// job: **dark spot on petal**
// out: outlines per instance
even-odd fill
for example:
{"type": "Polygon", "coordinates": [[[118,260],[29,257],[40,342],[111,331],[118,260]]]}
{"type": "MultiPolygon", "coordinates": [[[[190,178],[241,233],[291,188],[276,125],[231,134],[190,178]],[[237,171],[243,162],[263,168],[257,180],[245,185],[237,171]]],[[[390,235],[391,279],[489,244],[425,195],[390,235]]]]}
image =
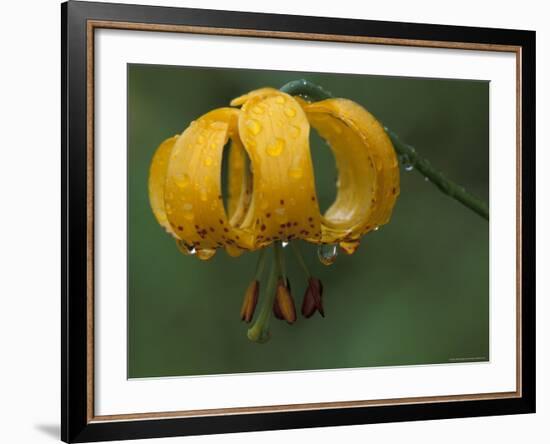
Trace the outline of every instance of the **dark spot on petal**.
{"type": "Polygon", "coordinates": [[[266,227],[265,224],[262,224],[261,229],[261,231],[265,231],[266,227]]]}

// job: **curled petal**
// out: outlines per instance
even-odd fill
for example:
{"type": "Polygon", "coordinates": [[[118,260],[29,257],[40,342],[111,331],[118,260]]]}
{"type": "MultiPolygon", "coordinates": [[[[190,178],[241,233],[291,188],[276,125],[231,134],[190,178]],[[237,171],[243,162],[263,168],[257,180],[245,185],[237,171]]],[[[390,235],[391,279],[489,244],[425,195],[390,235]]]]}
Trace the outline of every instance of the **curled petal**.
{"type": "Polygon", "coordinates": [[[249,100],[254,97],[264,97],[280,93],[279,90],[271,87],[264,87],[251,91],[232,100],[230,103],[231,106],[240,106],[249,100]]]}
{"type": "Polygon", "coordinates": [[[304,105],[310,123],[329,144],[334,154],[339,174],[337,195],[335,201],[324,214],[322,242],[332,243],[356,239],[388,221],[399,193],[399,172],[396,154],[392,144],[383,127],[371,114],[358,104],[346,99],[329,99],[304,105]]]}
{"type": "Polygon", "coordinates": [[[239,134],[249,156],[253,173],[253,197],[246,216],[241,227],[252,231],[257,234],[255,247],[265,246],[276,240],[299,238],[310,241],[315,241],[321,238],[320,216],[315,187],[312,162],[309,147],[309,126],[306,116],[298,102],[289,95],[273,90],[263,90],[259,93],[250,93],[241,110],[239,117],[239,134]]]}
{"type": "Polygon", "coordinates": [[[252,194],[252,183],[247,156],[240,138],[234,137],[232,141],[229,154],[228,165],[228,191],[227,210],[229,221],[232,226],[239,226],[242,222],[250,205],[252,194]]]}
{"type": "MultiPolygon", "coordinates": [[[[231,108],[220,108],[204,115],[188,127],[175,143],[170,156],[166,177],[164,197],[167,216],[171,226],[186,244],[196,249],[198,258],[209,258],[217,247],[226,247],[233,256],[253,247],[253,234],[239,229],[231,224],[225,210],[222,198],[221,183],[221,166],[224,147],[230,137],[237,148],[242,150],[236,128],[239,111],[231,108]]],[[[247,202],[238,193],[232,208],[233,214],[242,211],[239,207],[247,202]]]]}
{"type": "Polygon", "coordinates": [[[150,166],[148,187],[150,204],[157,222],[170,234],[177,238],[177,234],[170,224],[167,215],[165,207],[165,183],[169,160],[174,145],[179,136],[179,135],[166,139],[157,149],[154,155],[150,166]]]}

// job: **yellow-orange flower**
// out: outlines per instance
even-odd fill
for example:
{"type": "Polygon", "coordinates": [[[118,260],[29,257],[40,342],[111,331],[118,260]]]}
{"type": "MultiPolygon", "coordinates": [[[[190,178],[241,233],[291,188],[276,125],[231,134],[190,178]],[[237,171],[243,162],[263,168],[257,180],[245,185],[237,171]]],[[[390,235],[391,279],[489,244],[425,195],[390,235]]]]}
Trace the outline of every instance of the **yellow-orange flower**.
{"type": "Polygon", "coordinates": [[[274,242],[300,239],[315,244],[338,244],[344,252],[351,254],[355,251],[362,236],[389,221],[399,190],[399,172],[397,159],[392,143],[380,123],[363,107],[347,99],[329,99],[311,103],[271,88],[261,88],[233,100],[230,107],[216,109],[200,117],[189,125],[182,134],[165,140],[158,148],[151,163],[149,181],[150,202],[157,221],[176,241],[180,250],[186,254],[194,254],[201,259],[210,259],[220,247],[233,257],[265,247],[274,242]],[[323,215],[319,212],[309,140],[311,126],[327,141],[335,156],[339,177],[336,199],[323,215]],[[221,174],[223,151],[229,144],[227,209],[222,198],[221,174]]]}

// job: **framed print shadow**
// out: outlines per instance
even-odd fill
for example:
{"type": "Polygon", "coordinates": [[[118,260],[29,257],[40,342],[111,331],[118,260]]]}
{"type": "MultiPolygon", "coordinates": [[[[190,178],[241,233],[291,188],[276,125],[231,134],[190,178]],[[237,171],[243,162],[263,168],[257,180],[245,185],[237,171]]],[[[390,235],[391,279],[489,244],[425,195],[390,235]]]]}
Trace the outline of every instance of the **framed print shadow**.
{"type": "Polygon", "coordinates": [[[535,32],[524,31],[68,1],[62,5],[62,441],[82,442],[527,413],[535,412],[535,32]]]}

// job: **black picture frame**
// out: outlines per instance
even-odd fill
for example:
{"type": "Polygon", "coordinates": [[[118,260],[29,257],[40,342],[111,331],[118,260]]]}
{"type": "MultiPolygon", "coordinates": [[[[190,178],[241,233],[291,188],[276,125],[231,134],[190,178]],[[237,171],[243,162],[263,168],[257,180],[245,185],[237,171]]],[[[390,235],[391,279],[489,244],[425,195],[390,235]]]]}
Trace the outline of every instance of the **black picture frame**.
{"type": "Polygon", "coordinates": [[[299,428],[529,413],[535,412],[535,102],[535,31],[526,31],[298,16],[70,1],[61,5],[62,102],[62,174],[61,178],[62,200],[62,312],[61,439],[66,442],[83,442],[299,428]],[[359,407],[328,408],[316,410],[242,413],[238,414],[109,421],[97,421],[90,415],[89,376],[92,371],[88,357],[90,336],[93,332],[93,322],[90,318],[88,294],[90,282],[89,263],[90,259],[89,238],[91,234],[89,226],[90,183],[88,174],[90,165],[87,149],[89,143],[87,85],[89,72],[87,44],[89,20],[263,31],[413,40],[418,41],[457,42],[490,45],[510,45],[520,48],[521,104],[520,198],[521,244],[520,255],[521,279],[518,289],[521,293],[519,344],[521,350],[520,395],[508,398],[379,405],[359,407]]]}

